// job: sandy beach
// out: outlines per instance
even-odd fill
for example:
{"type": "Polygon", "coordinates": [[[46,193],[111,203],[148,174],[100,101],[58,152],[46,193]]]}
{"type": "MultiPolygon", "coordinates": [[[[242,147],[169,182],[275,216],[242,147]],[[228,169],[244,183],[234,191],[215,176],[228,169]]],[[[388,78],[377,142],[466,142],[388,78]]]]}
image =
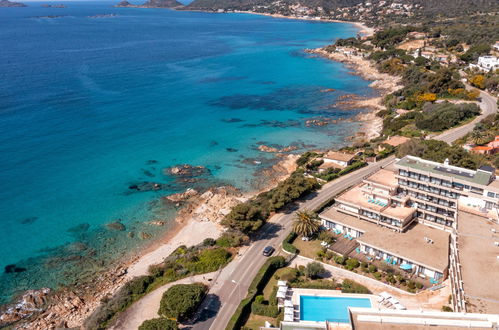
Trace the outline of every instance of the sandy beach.
{"type": "Polygon", "coordinates": [[[330,19],[325,19],[310,17],[288,16],[278,14],[260,13],[249,11],[235,11],[235,13],[241,13],[266,16],[277,18],[300,20],[311,21],[322,22],[343,23],[352,24],[359,28],[359,33],[363,36],[370,36],[374,34],[375,30],[361,22],[344,21],[340,20],[330,19]]]}

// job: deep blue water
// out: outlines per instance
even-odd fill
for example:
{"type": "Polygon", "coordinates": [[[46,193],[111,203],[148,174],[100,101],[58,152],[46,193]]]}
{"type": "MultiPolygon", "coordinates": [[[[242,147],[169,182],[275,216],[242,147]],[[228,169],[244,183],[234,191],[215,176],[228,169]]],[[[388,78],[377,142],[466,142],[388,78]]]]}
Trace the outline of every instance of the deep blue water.
{"type": "Polygon", "coordinates": [[[305,128],[304,120],[317,116],[351,118],[358,112],[327,109],[339,95],[371,93],[367,82],[349,74],[342,65],[307,55],[302,49],[325,45],[336,38],[353,36],[358,32],[352,25],[288,20],[241,14],[218,14],[151,9],[113,8],[114,2],[66,2],[67,8],[42,8],[40,2],[28,2],[28,8],[0,8],[0,180],[2,187],[0,194],[0,272],[9,264],[17,265],[19,273],[0,274],[1,303],[16,290],[66,284],[86,274],[74,266],[79,265],[90,272],[103,266],[95,260],[111,260],[141,246],[142,242],[138,237],[128,238],[128,232],[146,231],[158,237],[162,230],[143,223],[152,219],[172,219],[173,211],[157,201],[160,196],[184,190],[190,184],[178,184],[162,172],[165,167],[181,163],[207,166],[213,175],[203,184],[228,183],[244,189],[250,189],[256,171],[271,163],[271,155],[258,152],[257,143],[300,146],[299,152],[311,147],[337,147],[359,127],[357,122],[343,122],[323,128],[305,128]],[[145,181],[169,184],[163,191],[133,192],[128,186],[145,181]],[[127,228],[126,232],[111,232],[103,225],[119,218],[127,228]],[[324,88],[335,88],[337,92],[323,93],[324,88]],[[258,158],[263,163],[259,165],[247,158],[258,158]],[[106,14],[117,14],[112,17],[91,17],[106,14]]]}
{"type": "Polygon", "coordinates": [[[300,296],[300,320],[325,322],[326,321],[344,323],[349,323],[350,319],[348,309],[348,307],[360,307],[371,308],[371,304],[370,299],[366,298],[336,297],[306,296],[300,296]]]}

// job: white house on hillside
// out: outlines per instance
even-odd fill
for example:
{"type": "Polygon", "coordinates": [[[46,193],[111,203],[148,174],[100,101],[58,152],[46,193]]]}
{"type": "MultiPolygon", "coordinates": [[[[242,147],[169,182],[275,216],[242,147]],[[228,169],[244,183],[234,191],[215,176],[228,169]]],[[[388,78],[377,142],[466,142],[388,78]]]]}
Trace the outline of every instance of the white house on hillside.
{"type": "Polygon", "coordinates": [[[497,57],[488,55],[489,56],[479,56],[477,64],[470,64],[470,68],[474,68],[479,69],[479,70],[488,72],[494,70],[499,69],[499,60],[497,57]]]}

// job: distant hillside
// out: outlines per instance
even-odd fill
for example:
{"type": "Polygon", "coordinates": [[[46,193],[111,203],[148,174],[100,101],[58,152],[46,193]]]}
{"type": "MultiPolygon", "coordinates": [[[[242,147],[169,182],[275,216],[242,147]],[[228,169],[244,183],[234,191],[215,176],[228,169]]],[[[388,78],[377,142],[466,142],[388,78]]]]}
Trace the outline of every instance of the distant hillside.
{"type": "Polygon", "coordinates": [[[179,8],[184,6],[183,4],[175,0],[149,0],[144,3],[145,4],[139,5],[134,5],[125,0],[123,0],[116,5],[116,7],[130,7],[151,8],[179,8]]]}
{"type": "Polygon", "coordinates": [[[216,10],[220,9],[229,10],[251,10],[261,12],[268,12],[285,14],[296,11],[296,8],[305,7],[323,14],[329,14],[340,8],[354,7],[360,5],[367,8],[376,6],[387,8],[399,5],[408,5],[415,9],[415,14],[424,15],[429,14],[447,16],[454,16],[479,12],[489,13],[499,11],[499,0],[195,0],[184,9],[207,10],[216,10]]]}
{"type": "Polygon", "coordinates": [[[0,0],[0,7],[26,7],[26,5],[22,3],[17,2],[13,2],[6,0],[0,0]]]}
{"type": "Polygon", "coordinates": [[[143,4],[144,7],[148,7],[165,8],[170,8],[181,7],[184,5],[183,4],[175,0],[149,0],[143,4]]]}

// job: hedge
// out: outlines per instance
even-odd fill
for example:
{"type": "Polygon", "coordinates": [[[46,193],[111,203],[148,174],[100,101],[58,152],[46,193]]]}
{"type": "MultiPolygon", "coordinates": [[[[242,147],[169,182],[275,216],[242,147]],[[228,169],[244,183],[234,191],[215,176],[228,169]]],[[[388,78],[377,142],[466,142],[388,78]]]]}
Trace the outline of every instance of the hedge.
{"type": "Polygon", "coordinates": [[[251,311],[253,314],[275,318],[279,315],[279,310],[277,306],[275,305],[270,305],[254,302],[253,302],[251,306],[251,311]]]}
{"type": "Polygon", "coordinates": [[[275,257],[270,257],[260,269],[254,278],[248,290],[248,294],[246,298],[242,300],[226,326],[226,330],[236,330],[241,329],[250,313],[253,301],[259,292],[262,291],[274,272],[278,269],[284,267],[286,262],[285,258],[281,256],[273,256],[275,257]]]}
{"type": "Polygon", "coordinates": [[[146,320],[139,326],[138,330],[177,330],[178,328],[177,324],[175,321],[164,318],[156,318],[154,319],[146,320]]]}
{"type": "Polygon", "coordinates": [[[282,248],[286,251],[290,253],[297,254],[299,253],[299,250],[292,244],[297,237],[298,236],[295,232],[291,232],[284,240],[282,244],[282,248]]]}

